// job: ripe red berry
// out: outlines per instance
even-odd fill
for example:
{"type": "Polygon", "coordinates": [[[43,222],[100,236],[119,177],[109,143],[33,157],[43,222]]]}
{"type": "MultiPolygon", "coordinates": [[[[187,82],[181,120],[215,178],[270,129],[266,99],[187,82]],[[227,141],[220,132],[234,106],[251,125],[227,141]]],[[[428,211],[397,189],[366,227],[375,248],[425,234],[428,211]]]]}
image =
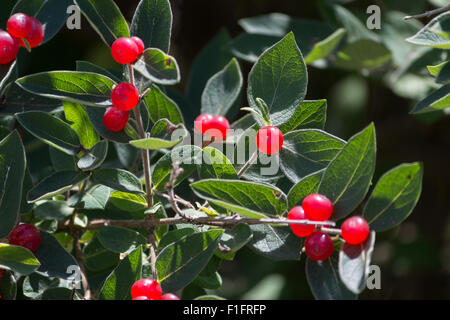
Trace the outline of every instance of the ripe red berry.
{"type": "Polygon", "coordinates": [[[3,30],[0,30],[0,64],[5,64],[9,63],[15,59],[18,53],[19,49],[19,45],[18,41],[7,32],[3,30]]]}
{"type": "Polygon", "coordinates": [[[36,251],[39,247],[41,243],[42,238],[39,230],[35,226],[28,224],[22,223],[24,224],[20,224],[13,229],[9,235],[9,244],[14,245],[25,247],[31,251],[36,251]]]}
{"type": "Polygon", "coordinates": [[[318,261],[324,260],[330,257],[333,252],[334,248],[333,242],[330,237],[326,234],[322,232],[314,232],[306,238],[305,243],[305,250],[308,257],[313,260],[318,261]]]}
{"type": "Polygon", "coordinates": [[[331,217],[333,210],[333,204],[328,198],[323,195],[319,194],[310,194],[303,200],[302,205],[306,215],[309,220],[318,221],[323,221],[327,220],[331,217]]]}
{"type": "Polygon", "coordinates": [[[128,111],[134,108],[138,104],[139,100],[139,93],[137,89],[133,84],[129,83],[121,83],[115,86],[111,94],[111,98],[113,106],[118,109],[124,111],[128,111]]]}
{"type": "MultiPolygon", "coordinates": [[[[32,27],[29,33],[24,37],[27,41],[29,44],[30,48],[32,48],[36,47],[41,44],[44,38],[44,30],[42,25],[40,21],[34,17],[30,17],[30,18],[32,22],[32,27]]],[[[22,40],[18,39],[19,42],[22,47],[26,47],[22,40]]]]}
{"type": "Polygon", "coordinates": [[[23,13],[16,13],[9,18],[7,22],[7,29],[11,36],[18,38],[22,38],[27,36],[31,30],[33,25],[32,19],[27,15],[23,13]]]}
{"type": "Polygon", "coordinates": [[[180,298],[174,294],[170,293],[165,293],[167,294],[162,295],[160,300],[180,300],[180,298]]]}
{"type": "Polygon", "coordinates": [[[272,126],[267,126],[258,130],[257,135],[256,141],[258,149],[264,153],[270,155],[278,153],[280,151],[284,141],[282,132],[276,127],[272,126]]]}
{"type": "Polygon", "coordinates": [[[103,117],[103,123],[106,128],[110,131],[116,132],[124,129],[129,119],[129,112],[120,110],[113,107],[109,107],[106,111],[103,117]]]}
{"type": "MultiPolygon", "coordinates": [[[[315,225],[306,225],[294,224],[290,224],[290,228],[292,229],[293,233],[299,237],[305,237],[311,234],[315,229],[315,225]]],[[[302,220],[307,219],[307,218],[303,209],[301,206],[296,206],[290,210],[288,214],[288,220],[302,220]]]]}
{"type": "Polygon", "coordinates": [[[227,119],[223,116],[218,115],[220,116],[215,116],[210,119],[210,120],[206,122],[205,127],[206,127],[204,133],[208,134],[209,136],[214,138],[217,140],[225,140],[227,136],[230,125],[227,119]]]}
{"type": "Polygon", "coordinates": [[[365,241],[369,234],[369,226],[366,220],[359,216],[354,216],[345,220],[341,227],[342,237],[347,243],[354,245],[359,244],[365,241]]]}
{"type": "Polygon", "coordinates": [[[133,299],[136,297],[140,296],[144,296],[155,300],[160,300],[162,292],[162,291],[161,287],[157,281],[150,279],[146,278],[138,280],[134,283],[131,289],[131,295],[133,299]]]}
{"type": "Polygon", "coordinates": [[[214,118],[213,117],[211,114],[204,113],[206,114],[202,114],[197,117],[194,123],[195,128],[201,133],[205,133],[209,126],[210,121],[214,118]]]}
{"type": "Polygon", "coordinates": [[[145,296],[138,296],[132,299],[133,300],[153,300],[155,299],[151,299],[145,296]]]}
{"type": "Polygon", "coordinates": [[[144,43],[142,39],[136,36],[135,36],[131,37],[131,38],[137,46],[138,48],[138,55],[141,55],[143,52],[145,48],[145,47],[144,43]]]}
{"type": "Polygon", "coordinates": [[[112,56],[114,60],[121,64],[129,64],[135,62],[139,54],[139,49],[136,43],[131,38],[121,37],[112,43],[111,52],[112,56]]]}

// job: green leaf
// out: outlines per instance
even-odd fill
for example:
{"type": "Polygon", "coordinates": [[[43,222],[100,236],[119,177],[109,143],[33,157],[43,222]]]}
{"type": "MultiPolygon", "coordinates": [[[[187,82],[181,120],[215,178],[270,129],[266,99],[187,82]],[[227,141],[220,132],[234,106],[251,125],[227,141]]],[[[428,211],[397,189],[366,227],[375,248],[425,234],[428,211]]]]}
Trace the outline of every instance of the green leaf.
{"type": "Polygon", "coordinates": [[[164,292],[168,292],[175,291],[184,287],[195,279],[197,275],[201,272],[211,258],[218,244],[220,237],[225,230],[217,229],[204,232],[200,232],[187,236],[176,242],[164,248],[157,257],[156,265],[158,277],[158,281],[160,282],[164,292]]]}
{"type": "Polygon", "coordinates": [[[450,12],[444,12],[438,16],[433,19],[414,35],[406,40],[407,41],[414,44],[434,47],[435,48],[446,49],[450,49],[450,12]]]}
{"type": "Polygon", "coordinates": [[[7,85],[2,94],[3,98],[0,102],[0,114],[12,114],[34,110],[38,111],[53,112],[59,109],[62,105],[60,101],[53,99],[51,99],[36,95],[24,90],[14,82],[12,82],[7,85]]]}
{"type": "MultiPolygon", "coordinates": [[[[158,219],[163,219],[168,217],[166,212],[162,203],[158,203],[153,206],[152,210],[155,218],[158,219]]],[[[159,244],[162,238],[166,235],[169,230],[169,226],[167,225],[161,225],[163,226],[156,227],[154,231],[155,238],[158,243],[158,247],[159,249],[159,244]]]]}
{"type": "Polygon", "coordinates": [[[93,236],[95,237],[84,247],[83,252],[83,257],[85,266],[88,270],[97,272],[104,271],[108,271],[115,267],[120,260],[119,258],[120,254],[112,252],[104,248],[101,244],[97,236],[93,236]]]}
{"type": "Polygon", "coordinates": [[[39,200],[47,199],[64,192],[70,190],[73,186],[78,184],[86,180],[89,176],[84,173],[80,172],[72,171],[59,171],[45,178],[36,185],[28,192],[27,199],[30,202],[35,202],[39,200]]]}
{"type": "Polygon", "coordinates": [[[342,50],[337,53],[337,58],[335,62],[336,66],[346,69],[353,70],[372,69],[383,65],[390,61],[392,54],[384,45],[372,40],[363,39],[352,43],[343,48],[342,50]]]}
{"type": "Polygon", "coordinates": [[[156,122],[161,119],[166,118],[174,124],[178,124],[183,122],[183,117],[181,112],[177,104],[171,99],[164,94],[157,86],[153,85],[150,91],[144,98],[144,102],[148,109],[150,118],[152,122],[156,122]]]}
{"type": "Polygon", "coordinates": [[[203,296],[199,296],[194,299],[195,300],[225,300],[227,299],[214,295],[201,295],[203,296]]]}
{"type": "Polygon", "coordinates": [[[266,184],[236,180],[210,179],[193,182],[195,183],[190,184],[197,196],[217,205],[250,218],[262,218],[268,215],[281,215],[285,212],[287,207],[286,200],[286,196],[280,189],[266,184]]]}
{"type": "Polygon", "coordinates": [[[321,100],[317,100],[303,101],[289,121],[283,124],[279,128],[282,132],[284,134],[294,130],[303,129],[324,129],[326,118],[327,102],[326,98],[321,100]]]}
{"type": "Polygon", "coordinates": [[[88,61],[87,61],[80,60],[76,61],[76,71],[85,72],[97,73],[105,76],[113,80],[118,83],[122,82],[123,80],[123,76],[121,72],[116,70],[108,70],[102,67],[88,61]]]}
{"type": "Polygon", "coordinates": [[[33,273],[27,276],[26,276],[23,282],[23,294],[27,297],[33,299],[39,299],[39,298],[45,290],[51,287],[58,286],[60,281],[57,279],[52,278],[52,279],[42,276],[37,273],[33,273]]]}
{"type": "Polygon", "coordinates": [[[324,171],[325,170],[320,170],[304,177],[297,183],[291,188],[287,196],[288,204],[288,208],[289,210],[296,206],[301,205],[304,198],[310,194],[317,193],[324,171]]]}
{"type": "Polygon", "coordinates": [[[193,106],[198,106],[199,110],[201,105],[201,95],[208,80],[216,73],[223,69],[233,56],[224,48],[231,39],[227,31],[222,28],[217,34],[200,52],[196,57],[192,65],[191,71],[187,87],[187,95],[193,106]]]}
{"type": "Polygon", "coordinates": [[[315,129],[305,129],[301,130],[292,131],[284,135],[284,140],[282,148],[280,151],[281,167],[287,178],[296,183],[300,181],[303,177],[326,167],[335,157],[345,145],[344,141],[321,130],[315,129]]]}
{"type": "Polygon", "coordinates": [[[28,131],[36,137],[46,143],[70,155],[76,155],[80,150],[80,142],[77,133],[65,122],[47,113],[39,111],[30,111],[15,115],[20,124],[28,131]]]}
{"type": "Polygon", "coordinates": [[[14,13],[23,13],[36,18],[41,22],[45,30],[44,37],[41,45],[47,42],[54,37],[65,24],[69,15],[67,12],[68,7],[73,4],[73,0],[19,0],[13,8],[11,16],[14,13]]]}
{"type": "Polygon", "coordinates": [[[152,175],[153,188],[160,191],[165,191],[165,186],[169,181],[173,163],[178,162],[180,163],[180,167],[184,169],[184,172],[180,175],[176,181],[176,186],[180,183],[194,172],[197,166],[198,160],[198,156],[201,151],[199,147],[192,145],[183,146],[175,147],[172,151],[168,153],[163,156],[158,160],[153,168],[152,175]]]}
{"type": "Polygon", "coordinates": [[[180,71],[177,63],[175,58],[165,53],[161,50],[156,48],[149,48],[144,51],[141,58],[133,65],[134,69],[148,79],[158,84],[167,85],[172,85],[178,83],[180,80],[180,71]]]}
{"type": "Polygon", "coordinates": [[[57,287],[53,288],[49,288],[45,290],[41,296],[41,300],[61,300],[59,301],[68,300],[76,300],[76,294],[72,299],[73,294],[73,290],[63,287],[57,287]]]}
{"type": "Polygon", "coordinates": [[[190,228],[184,228],[180,229],[177,229],[169,231],[162,237],[158,245],[158,250],[160,251],[164,248],[176,242],[189,235],[191,235],[196,232],[195,231],[194,229],[190,228]]]}
{"type": "Polygon", "coordinates": [[[109,199],[114,206],[121,210],[129,212],[133,212],[143,210],[147,207],[147,203],[145,198],[143,196],[119,191],[116,191],[111,194],[109,199]]]}
{"type": "Polygon", "coordinates": [[[131,26],[131,35],[140,37],[143,41],[146,47],[159,48],[165,52],[169,51],[172,22],[172,13],[170,3],[168,0],[141,0],[136,9],[131,26]]]}
{"type": "Polygon", "coordinates": [[[0,238],[7,236],[16,224],[21,207],[24,178],[26,166],[26,160],[24,147],[17,131],[14,131],[0,141],[0,226],[0,238]]]}
{"type": "Polygon", "coordinates": [[[7,271],[3,270],[3,273],[1,278],[0,279],[0,291],[2,296],[2,300],[14,300],[16,299],[17,289],[17,284],[12,272],[7,271]]]}
{"type": "Polygon", "coordinates": [[[334,253],[331,257],[323,261],[314,261],[310,259],[306,259],[306,277],[310,288],[314,296],[318,300],[354,300],[358,297],[347,289],[338,275],[338,257],[334,253]]]}
{"type": "Polygon", "coordinates": [[[450,61],[447,61],[444,66],[440,69],[438,76],[437,74],[436,82],[439,83],[446,84],[450,82],[450,61]]]}
{"type": "Polygon", "coordinates": [[[403,164],[392,169],[384,174],[379,180],[365,206],[363,212],[363,217],[369,222],[371,230],[380,231],[385,231],[399,224],[409,216],[417,203],[421,194],[423,170],[421,163],[413,163],[409,164],[403,164]]]}
{"type": "Polygon", "coordinates": [[[70,102],[64,102],[64,109],[65,117],[70,124],[71,122],[71,127],[76,131],[79,137],[81,143],[85,149],[89,149],[93,147],[99,142],[99,138],[97,133],[92,125],[86,112],[82,106],[78,104],[68,103],[70,102]]]}
{"type": "Polygon", "coordinates": [[[115,190],[120,191],[131,193],[139,194],[143,193],[142,190],[142,185],[140,181],[136,176],[129,172],[125,170],[112,168],[106,168],[102,169],[99,169],[94,172],[92,176],[93,180],[97,183],[102,184],[111,188],[115,190]]]}
{"type": "Polygon", "coordinates": [[[222,279],[218,271],[221,264],[222,260],[214,256],[213,256],[208,263],[205,268],[204,268],[193,282],[192,284],[200,287],[205,289],[214,290],[219,289],[222,285],[222,279]]]}
{"type": "Polygon", "coordinates": [[[415,113],[423,113],[430,112],[438,110],[442,110],[450,107],[450,84],[448,84],[431,93],[431,94],[416,104],[413,109],[410,113],[414,114],[415,113]]]}
{"type": "Polygon", "coordinates": [[[98,231],[97,236],[101,244],[107,249],[113,252],[120,253],[125,253],[130,252],[134,250],[141,245],[145,247],[146,239],[139,232],[132,230],[120,227],[110,226],[105,226],[98,231]]]}
{"type": "Polygon", "coordinates": [[[317,60],[325,58],[333,52],[339,44],[343,38],[346,33],[346,29],[340,28],[332,34],[326,38],[315,44],[311,52],[307,53],[309,54],[305,56],[305,63],[310,64],[317,60]]]}
{"type": "Polygon", "coordinates": [[[267,224],[261,224],[259,225],[255,225],[249,226],[254,236],[249,244],[250,247],[258,253],[277,261],[288,260],[300,260],[301,254],[301,249],[303,245],[303,240],[293,234],[289,226],[275,226],[267,224]]]}
{"type": "Polygon", "coordinates": [[[115,2],[111,0],[74,0],[80,9],[91,25],[97,32],[105,43],[110,46],[112,45],[114,41],[120,37],[129,37],[130,35],[129,29],[126,21],[115,2]]]}
{"type": "Polygon", "coordinates": [[[227,65],[226,67],[217,73],[211,78],[208,81],[202,94],[201,105],[201,113],[208,113],[214,115],[226,115],[230,108],[231,108],[238,97],[242,87],[243,81],[242,74],[237,60],[233,58],[227,65]]]}
{"type": "Polygon", "coordinates": [[[81,209],[91,210],[98,209],[104,209],[108,201],[110,194],[112,191],[109,187],[101,185],[96,185],[91,187],[88,191],[80,195],[80,193],[77,193],[70,197],[67,203],[69,206],[74,207],[81,209]]]}
{"type": "Polygon", "coordinates": [[[56,172],[57,171],[75,171],[77,170],[76,161],[76,156],[72,155],[70,155],[53,147],[49,146],[49,154],[52,165],[56,172]]]}
{"type": "Polygon", "coordinates": [[[28,167],[25,168],[22,190],[21,195],[22,193],[21,200],[20,213],[26,213],[30,211],[32,209],[33,205],[32,203],[28,203],[27,198],[27,194],[33,187],[34,186],[32,178],[28,167]]]}
{"type": "Polygon", "coordinates": [[[230,161],[223,153],[216,149],[211,147],[205,147],[202,151],[202,161],[198,168],[198,174],[201,179],[213,178],[224,179],[238,179],[236,171],[230,161]]]}
{"type": "Polygon", "coordinates": [[[356,245],[352,245],[345,243],[343,243],[339,252],[339,265],[338,269],[340,278],[341,280],[349,290],[355,294],[359,294],[366,288],[367,278],[369,274],[369,269],[375,242],[375,231],[372,231],[364,243],[356,245]]]}
{"type": "Polygon", "coordinates": [[[17,76],[16,60],[13,61],[7,64],[0,64],[0,93],[2,93],[5,86],[17,76]]]}
{"type": "Polygon", "coordinates": [[[70,279],[74,275],[67,270],[70,266],[74,266],[78,267],[77,261],[75,259],[70,253],[66,251],[56,238],[52,235],[44,231],[41,231],[42,240],[40,246],[34,253],[41,265],[37,271],[39,274],[49,277],[56,277],[64,279],[70,279]]]}
{"type": "Polygon", "coordinates": [[[131,288],[134,283],[141,278],[142,266],[142,247],[140,246],[122,260],[115,270],[109,275],[103,286],[99,298],[101,300],[131,300],[131,288]]]}
{"type": "Polygon", "coordinates": [[[19,273],[22,275],[27,275],[32,273],[38,269],[40,265],[39,261],[35,257],[29,250],[23,247],[10,245],[6,244],[0,244],[0,267],[5,269],[14,271],[19,273]]]}
{"type": "Polygon", "coordinates": [[[152,150],[169,149],[175,146],[181,142],[188,134],[184,127],[174,128],[169,128],[169,123],[168,125],[166,119],[162,119],[157,121],[152,129],[151,136],[147,138],[136,140],[130,141],[130,144],[138,148],[152,150]]]}
{"type": "Polygon", "coordinates": [[[116,83],[108,77],[99,74],[87,72],[67,71],[51,71],[47,72],[38,73],[20,78],[16,82],[21,88],[31,93],[45,97],[86,105],[101,107],[111,106],[111,96],[112,88],[116,83]]]}
{"type": "Polygon", "coordinates": [[[359,205],[366,195],[371,183],[375,167],[376,153],[376,138],[374,125],[370,124],[367,128],[353,136],[326,168],[317,193],[325,195],[333,202],[334,208],[332,219],[339,219],[344,217],[350,213],[359,205]]]}
{"type": "Polygon", "coordinates": [[[435,77],[438,76],[439,72],[441,71],[444,66],[448,64],[448,60],[437,65],[433,65],[433,66],[428,65],[427,68],[430,74],[435,77]]]}
{"type": "Polygon", "coordinates": [[[108,150],[108,140],[102,140],[96,144],[90,151],[80,158],[77,164],[78,168],[84,171],[92,171],[102,165],[102,164],[106,158],[108,150]]]}
{"type": "Polygon", "coordinates": [[[57,200],[48,200],[50,201],[45,201],[41,203],[35,207],[34,212],[35,216],[41,219],[48,220],[55,219],[63,221],[73,213],[74,209],[68,206],[65,201],[57,200]]]}
{"type": "MultiPolygon", "coordinates": [[[[256,64],[253,67],[249,75],[248,91],[247,91],[250,107],[257,108],[256,98],[261,98],[267,103],[271,114],[272,125],[277,126],[287,122],[295,113],[296,109],[301,103],[305,97],[307,85],[307,74],[306,67],[301,53],[295,41],[293,33],[289,33],[279,42],[263,53],[256,64]]],[[[255,119],[258,123],[262,124],[260,119],[255,119]]]]}
{"type": "Polygon", "coordinates": [[[241,223],[231,229],[226,230],[222,235],[219,242],[219,248],[216,250],[215,255],[223,259],[227,259],[230,255],[235,253],[243,247],[250,241],[252,240],[253,234],[251,228],[247,224],[241,223]]]}

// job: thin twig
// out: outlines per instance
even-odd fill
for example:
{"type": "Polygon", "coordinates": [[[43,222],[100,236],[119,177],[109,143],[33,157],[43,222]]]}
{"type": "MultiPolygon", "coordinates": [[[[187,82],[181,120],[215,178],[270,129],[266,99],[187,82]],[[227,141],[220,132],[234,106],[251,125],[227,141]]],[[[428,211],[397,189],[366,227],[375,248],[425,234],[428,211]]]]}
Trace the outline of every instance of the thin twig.
{"type": "Polygon", "coordinates": [[[86,274],[86,270],[84,266],[84,262],[83,262],[81,246],[79,240],[79,233],[77,232],[73,234],[73,245],[75,252],[75,257],[80,268],[80,270],[84,292],[84,299],[86,300],[90,300],[92,296],[89,284],[87,278],[86,274]]]}
{"type": "Polygon", "coordinates": [[[450,4],[444,7],[435,9],[421,14],[409,16],[406,16],[402,19],[406,20],[413,19],[417,19],[425,17],[429,17],[433,15],[441,13],[450,10],[450,4]]]}
{"type": "Polygon", "coordinates": [[[168,191],[168,195],[169,195],[168,199],[172,207],[176,213],[184,219],[188,221],[191,221],[193,217],[189,217],[183,213],[181,209],[179,208],[177,199],[176,198],[174,191],[177,178],[184,172],[184,169],[180,167],[178,162],[176,162],[172,164],[172,170],[170,176],[169,183],[165,186],[168,191]]]}
{"type": "Polygon", "coordinates": [[[256,158],[257,156],[258,152],[256,149],[255,151],[250,158],[239,171],[237,174],[239,178],[243,175],[252,164],[256,158]]]}
{"type": "MultiPolygon", "coordinates": [[[[180,204],[187,208],[194,209],[195,209],[195,206],[193,205],[188,201],[183,199],[177,195],[175,195],[175,201],[180,204]]],[[[168,200],[170,200],[170,196],[169,195],[156,190],[154,190],[154,192],[155,194],[168,200]]]]}

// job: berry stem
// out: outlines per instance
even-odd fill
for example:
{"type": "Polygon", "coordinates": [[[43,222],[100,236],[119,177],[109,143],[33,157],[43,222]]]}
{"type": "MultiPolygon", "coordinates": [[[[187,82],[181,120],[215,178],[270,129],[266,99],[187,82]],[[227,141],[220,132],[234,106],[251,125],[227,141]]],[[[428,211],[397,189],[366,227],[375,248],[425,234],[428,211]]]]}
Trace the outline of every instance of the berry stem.
{"type": "Polygon", "coordinates": [[[341,229],[329,228],[322,226],[321,229],[322,232],[330,234],[340,235],[341,233],[341,229]]]}
{"type": "Polygon", "coordinates": [[[250,158],[239,171],[237,174],[239,178],[245,173],[255,160],[257,158],[258,152],[256,149],[255,151],[250,158]]]}

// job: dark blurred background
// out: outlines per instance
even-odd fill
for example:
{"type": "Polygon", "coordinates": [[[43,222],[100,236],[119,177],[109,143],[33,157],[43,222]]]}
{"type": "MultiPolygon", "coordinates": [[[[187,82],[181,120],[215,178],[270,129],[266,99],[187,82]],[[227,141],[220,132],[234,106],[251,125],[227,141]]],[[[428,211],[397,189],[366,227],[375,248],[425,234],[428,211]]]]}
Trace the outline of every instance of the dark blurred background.
{"type": "MultiPolygon", "coordinates": [[[[366,78],[359,74],[335,69],[318,69],[310,66],[307,99],[319,99],[324,98],[328,99],[327,131],[346,140],[373,120],[377,133],[377,166],[374,182],[387,170],[404,162],[422,161],[424,165],[424,175],[422,195],[416,208],[409,218],[398,228],[378,234],[373,260],[381,269],[381,290],[365,290],[360,299],[446,299],[450,298],[450,130],[450,115],[431,122],[408,113],[415,102],[398,96],[378,80],[366,78]]],[[[294,17],[321,20],[315,1],[277,0],[171,0],[174,19],[171,54],[176,57],[182,72],[182,83],[175,88],[184,91],[193,59],[202,47],[209,42],[221,28],[226,28],[233,37],[242,32],[237,22],[240,18],[281,11],[294,17]]],[[[237,255],[234,261],[222,263],[223,288],[214,293],[230,299],[313,299],[307,284],[304,269],[304,262],[275,262],[259,256],[249,249],[243,249],[237,255]]],[[[33,50],[33,55],[25,54],[22,50],[20,75],[51,70],[75,70],[75,60],[87,60],[108,68],[117,68],[107,47],[83,17],[81,30],[69,30],[65,28],[49,43],[33,50]]],[[[363,17],[368,4],[380,5],[383,14],[387,10],[397,10],[410,14],[420,13],[433,8],[428,1],[372,1],[340,1],[356,15],[363,17]]],[[[139,0],[115,0],[129,22],[139,0]]],[[[2,0],[1,11],[1,22],[9,14],[11,1],[2,0]]],[[[247,74],[251,67],[248,63],[240,61],[243,72],[247,74]]]]}

